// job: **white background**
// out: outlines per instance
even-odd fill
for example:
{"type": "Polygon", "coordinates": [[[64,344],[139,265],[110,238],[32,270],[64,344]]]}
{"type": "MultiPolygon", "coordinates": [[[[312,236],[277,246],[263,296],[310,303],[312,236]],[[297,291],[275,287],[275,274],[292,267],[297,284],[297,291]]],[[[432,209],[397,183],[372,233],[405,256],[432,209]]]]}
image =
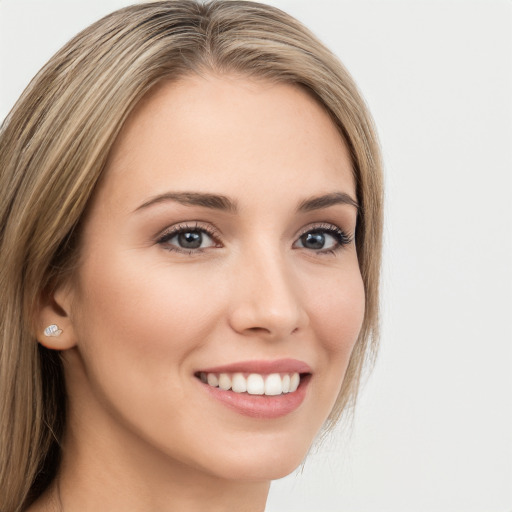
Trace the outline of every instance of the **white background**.
{"type": "MultiPolygon", "coordinates": [[[[372,110],[381,136],[386,168],[386,211],[382,349],[376,369],[364,387],[353,428],[342,427],[305,464],[304,470],[273,484],[267,512],[512,512],[512,199],[512,2],[503,0],[315,1],[276,0],[269,2],[293,14],[315,31],[339,56],[356,78],[372,110]]],[[[35,71],[72,35],[102,15],[130,3],[122,0],[0,0],[0,118],[4,117],[35,71]]]]}

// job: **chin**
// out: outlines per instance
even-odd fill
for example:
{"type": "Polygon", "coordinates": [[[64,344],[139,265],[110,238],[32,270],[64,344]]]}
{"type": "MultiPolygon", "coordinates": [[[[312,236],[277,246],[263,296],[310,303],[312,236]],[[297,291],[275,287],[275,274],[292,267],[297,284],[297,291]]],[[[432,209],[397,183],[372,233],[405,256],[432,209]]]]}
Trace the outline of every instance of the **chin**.
{"type": "Polygon", "coordinates": [[[283,432],[282,435],[275,435],[271,440],[266,436],[252,433],[253,440],[249,439],[241,446],[231,446],[217,456],[214,455],[213,460],[203,460],[203,469],[207,465],[219,476],[228,480],[257,481],[266,481],[280,479],[293,472],[303,461],[309,451],[313,441],[312,437],[297,436],[289,432],[283,432]]]}

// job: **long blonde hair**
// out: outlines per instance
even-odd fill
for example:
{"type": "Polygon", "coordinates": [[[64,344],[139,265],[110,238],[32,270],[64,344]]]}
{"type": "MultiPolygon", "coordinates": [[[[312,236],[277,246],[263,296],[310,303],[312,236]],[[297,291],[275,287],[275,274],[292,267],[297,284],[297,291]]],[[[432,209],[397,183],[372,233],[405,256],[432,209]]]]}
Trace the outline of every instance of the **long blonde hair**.
{"type": "Polygon", "coordinates": [[[0,136],[0,453],[0,506],[2,512],[18,512],[35,500],[54,479],[59,465],[60,443],[65,423],[66,396],[60,354],[38,345],[32,321],[41,296],[73,273],[76,266],[81,219],[105,165],[111,147],[131,110],[152,87],[163,80],[176,80],[187,74],[211,71],[261,77],[271,81],[298,84],[314,96],[329,114],[350,147],[360,209],[356,238],[359,262],[366,293],[365,317],[338,400],[329,420],[332,425],[355,399],[363,367],[375,355],[378,327],[378,294],[382,223],[382,181],[379,149],[370,115],[353,81],[338,59],[298,22],[276,8],[252,2],[223,0],[201,3],[191,0],[149,2],[116,11],[84,30],[61,49],[34,78],[2,125],[0,136]]]}

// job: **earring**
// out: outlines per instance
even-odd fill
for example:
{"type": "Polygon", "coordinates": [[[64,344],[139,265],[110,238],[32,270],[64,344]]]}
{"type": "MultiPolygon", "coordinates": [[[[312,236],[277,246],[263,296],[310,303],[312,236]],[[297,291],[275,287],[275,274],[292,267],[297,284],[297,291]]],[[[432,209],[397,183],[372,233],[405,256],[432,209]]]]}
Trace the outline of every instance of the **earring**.
{"type": "Polygon", "coordinates": [[[53,324],[45,328],[44,333],[45,336],[50,337],[58,337],[63,332],[57,325],[53,324]]]}

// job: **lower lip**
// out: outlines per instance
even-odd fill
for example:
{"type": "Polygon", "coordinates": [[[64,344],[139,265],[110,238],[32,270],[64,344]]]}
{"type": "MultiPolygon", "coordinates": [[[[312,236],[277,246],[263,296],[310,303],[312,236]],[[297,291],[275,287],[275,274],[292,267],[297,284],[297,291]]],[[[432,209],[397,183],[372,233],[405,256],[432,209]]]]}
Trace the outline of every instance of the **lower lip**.
{"type": "Polygon", "coordinates": [[[296,410],[301,405],[305,398],[311,375],[306,375],[301,378],[299,386],[295,392],[273,396],[263,395],[253,395],[246,393],[236,393],[230,390],[224,391],[217,387],[213,387],[198,380],[198,382],[203,388],[207,392],[213,397],[221,402],[229,408],[240,414],[254,418],[271,419],[282,417],[296,410]]]}

